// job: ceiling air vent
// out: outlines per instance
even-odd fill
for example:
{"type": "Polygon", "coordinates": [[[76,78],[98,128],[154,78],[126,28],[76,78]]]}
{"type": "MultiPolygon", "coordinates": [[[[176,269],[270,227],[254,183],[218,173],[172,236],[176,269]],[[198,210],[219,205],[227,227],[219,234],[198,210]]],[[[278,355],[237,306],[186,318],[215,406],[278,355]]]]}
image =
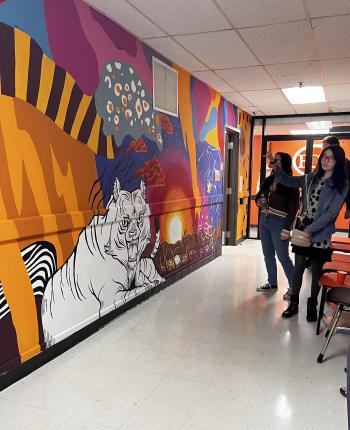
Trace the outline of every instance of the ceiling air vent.
{"type": "Polygon", "coordinates": [[[178,117],[178,72],[174,69],[153,56],[153,109],[178,117]]]}

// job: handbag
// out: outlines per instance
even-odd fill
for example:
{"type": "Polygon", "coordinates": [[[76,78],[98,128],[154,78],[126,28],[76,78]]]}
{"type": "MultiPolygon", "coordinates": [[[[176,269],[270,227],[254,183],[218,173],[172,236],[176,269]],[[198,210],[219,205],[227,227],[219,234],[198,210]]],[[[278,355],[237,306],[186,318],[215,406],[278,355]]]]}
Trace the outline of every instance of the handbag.
{"type": "Polygon", "coordinates": [[[291,241],[292,245],[295,245],[301,247],[309,247],[311,244],[311,235],[308,233],[304,231],[300,230],[296,228],[293,228],[291,241]]]}
{"type": "MultiPolygon", "coordinates": [[[[306,214],[303,214],[297,217],[292,232],[291,244],[301,247],[309,247],[311,244],[311,234],[304,231],[306,227],[312,223],[312,220],[307,216],[309,212],[309,204],[310,206],[309,197],[309,190],[306,186],[306,199],[307,210],[306,214]]],[[[307,181],[305,176],[305,182],[307,181]]]]}

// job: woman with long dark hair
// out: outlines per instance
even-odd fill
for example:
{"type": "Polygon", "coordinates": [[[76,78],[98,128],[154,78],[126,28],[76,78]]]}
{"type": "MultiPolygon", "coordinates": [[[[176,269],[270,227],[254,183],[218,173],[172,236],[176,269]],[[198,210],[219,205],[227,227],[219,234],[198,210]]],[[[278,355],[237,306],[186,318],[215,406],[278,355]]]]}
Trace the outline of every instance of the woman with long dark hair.
{"type": "MultiPolygon", "coordinates": [[[[259,228],[260,236],[268,277],[268,282],[257,288],[257,291],[263,292],[277,289],[277,266],[275,257],[276,253],[288,280],[289,286],[288,290],[283,297],[288,300],[291,289],[291,285],[294,266],[289,254],[289,243],[290,229],[295,217],[298,207],[299,194],[297,190],[286,187],[278,183],[275,178],[274,174],[271,174],[263,183],[256,197],[257,206],[261,208],[259,223],[259,228]]],[[[281,152],[277,152],[274,159],[276,164],[290,177],[292,174],[292,160],[289,154],[281,152]]]]}
{"type": "Polygon", "coordinates": [[[331,259],[332,251],[330,247],[331,236],[335,231],[335,221],[344,201],[348,191],[348,185],[347,172],[345,168],[345,152],[340,146],[329,146],[321,152],[316,169],[312,173],[298,177],[289,177],[276,163],[272,166],[277,181],[288,187],[303,188],[301,214],[297,219],[296,227],[303,231],[304,237],[308,238],[309,246],[299,246],[293,245],[292,250],[295,254],[295,266],[292,283],[292,293],[289,306],[283,313],[281,317],[288,318],[298,313],[299,299],[306,259],[310,257],[312,273],[311,293],[307,303],[307,320],[311,322],[317,320],[317,299],[319,291],[318,281],[322,273],[322,265],[331,259]]]}

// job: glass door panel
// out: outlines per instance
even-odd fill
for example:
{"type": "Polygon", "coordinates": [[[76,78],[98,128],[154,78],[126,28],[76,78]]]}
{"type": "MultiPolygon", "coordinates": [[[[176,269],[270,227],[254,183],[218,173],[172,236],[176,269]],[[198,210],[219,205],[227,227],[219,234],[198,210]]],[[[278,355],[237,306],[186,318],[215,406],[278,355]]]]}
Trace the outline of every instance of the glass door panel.
{"type": "Polygon", "coordinates": [[[260,186],[261,155],[262,147],[262,138],[261,134],[259,135],[254,135],[253,139],[251,165],[251,194],[250,215],[249,238],[257,238],[258,213],[258,209],[255,203],[255,197],[259,190],[260,186]]]}
{"type": "MultiPolygon", "coordinates": [[[[298,140],[268,140],[267,144],[271,149],[273,155],[278,152],[282,152],[290,154],[292,158],[292,170],[294,176],[300,176],[304,174],[307,162],[307,140],[303,139],[298,140]]],[[[266,177],[270,175],[271,170],[268,166],[268,161],[266,161],[266,177]]]]}

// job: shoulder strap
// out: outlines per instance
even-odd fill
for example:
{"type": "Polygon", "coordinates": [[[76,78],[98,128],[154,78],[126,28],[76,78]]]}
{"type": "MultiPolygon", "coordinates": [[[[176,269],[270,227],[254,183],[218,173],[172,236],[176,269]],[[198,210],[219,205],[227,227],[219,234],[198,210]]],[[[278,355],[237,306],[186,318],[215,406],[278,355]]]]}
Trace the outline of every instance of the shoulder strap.
{"type": "Polygon", "coordinates": [[[310,198],[309,193],[311,186],[312,178],[310,178],[310,174],[306,174],[305,177],[305,196],[306,208],[307,214],[309,214],[310,204],[310,198]]]}

